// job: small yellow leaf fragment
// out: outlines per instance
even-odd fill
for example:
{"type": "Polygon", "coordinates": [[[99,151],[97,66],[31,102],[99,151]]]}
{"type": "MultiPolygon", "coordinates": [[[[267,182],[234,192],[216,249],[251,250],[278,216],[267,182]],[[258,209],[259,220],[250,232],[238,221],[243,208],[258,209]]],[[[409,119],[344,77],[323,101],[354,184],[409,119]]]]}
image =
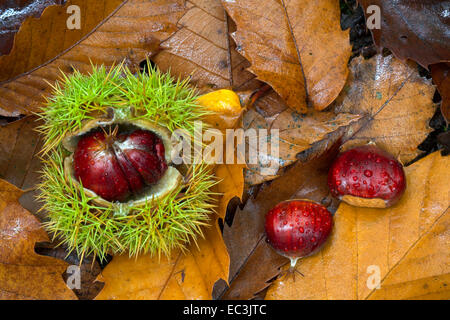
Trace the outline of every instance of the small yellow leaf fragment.
{"type": "Polygon", "coordinates": [[[204,120],[209,123],[214,127],[220,129],[233,128],[239,119],[243,110],[239,97],[234,91],[226,89],[223,89],[214,91],[201,96],[197,99],[197,102],[208,110],[213,112],[205,117],[204,120]]]}

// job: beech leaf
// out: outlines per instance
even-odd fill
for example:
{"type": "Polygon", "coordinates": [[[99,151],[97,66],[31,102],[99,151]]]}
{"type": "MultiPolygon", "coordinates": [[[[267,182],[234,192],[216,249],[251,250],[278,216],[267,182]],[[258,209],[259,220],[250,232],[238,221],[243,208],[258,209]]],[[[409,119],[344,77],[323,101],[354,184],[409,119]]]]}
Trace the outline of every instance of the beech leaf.
{"type": "Polygon", "coordinates": [[[257,0],[223,0],[222,2],[228,13],[237,25],[237,30],[233,35],[239,52],[251,62],[249,70],[256,75],[258,79],[267,83],[284,99],[288,106],[302,113],[306,112],[309,104],[318,110],[323,110],[335,99],[343,87],[348,73],[347,64],[351,51],[348,32],[340,30],[339,21],[340,11],[338,2],[333,0],[322,0],[318,1],[306,0],[271,0],[262,2],[257,0]]]}
{"type": "Polygon", "coordinates": [[[431,64],[447,61],[450,61],[449,53],[450,47],[450,35],[448,31],[450,20],[448,13],[450,7],[448,2],[439,0],[416,1],[404,0],[398,0],[394,2],[390,0],[358,0],[363,8],[367,18],[374,15],[374,12],[367,13],[367,9],[371,6],[378,6],[381,16],[379,17],[380,27],[371,29],[374,41],[378,48],[387,48],[393,52],[397,58],[404,60],[409,59],[414,60],[426,68],[431,64]]]}
{"type": "MultiPolygon", "coordinates": [[[[6,75],[6,79],[0,80],[0,115],[7,116],[14,116],[39,111],[40,106],[44,99],[42,95],[51,93],[51,85],[61,76],[61,70],[68,75],[76,69],[83,73],[91,71],[91,64],[103,64],[110,67],[123,61],[133,70],[138,69],[139,63],[158,51],[160,42],[166,39],[177,30],[176,23],[185,11],[185,0],[164,0],[148,1],[132,0],[124,1],[122,6],[117,7],[117,1],[102,1],[93,5],[85,0],[86,6],[90,8],[87,12],[91,15],[98,16],[99,12],[106,15],[104,19],[92,29],[88,29],[92,23],[92,18],[88,17],[84,19],[86,24],[83,32],[87,32],[82,38],[78,31],[75,42],[69,41],[72,45],[62,44],[67,29],[65,25],[67,16],[64,12],[64,27],[53,31],[48,43],[44,42],[41,46],[29,41],[24,37],[25,44],[17,43],[18,54],[38,57],[29,62],[21,56],[17,60],[8,61],[8,57],[13,55],[14,51],[8,56],[0,56],[0,75],[6,75]],[[99,8],[103,2],[107,3],[105,11],[99,8]],[[116,11],[106,9],[115,3],[116,11]],[[47,52],[45,58],[40,57],[43,53],[47,52]],[[13,71],[21,67],[20,72],[13,71]],[[37,50],[36,54],[29,54],[37,50]]],[[[62,23],[56,16],[61,8],[48,7],[49,18],[45,13],[35,24],[38,26],[31,28],[38,30],[43,28],[49,32],[52,21],[62,23]]],[[[25,22],[22,29],[31,31],[25,22]]],[[[16,39],[23,39],[18,33],[16,39]]],[[[39,34],[38,39],[43,36],[39,34]]]]}

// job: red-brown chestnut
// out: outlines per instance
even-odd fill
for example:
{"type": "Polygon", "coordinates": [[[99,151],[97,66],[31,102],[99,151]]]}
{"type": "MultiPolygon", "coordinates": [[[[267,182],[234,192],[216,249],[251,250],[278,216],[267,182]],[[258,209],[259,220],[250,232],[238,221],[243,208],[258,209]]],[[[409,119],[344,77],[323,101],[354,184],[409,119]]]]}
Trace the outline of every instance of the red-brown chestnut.
{"type": "Polygon", "coordinates": [[[406,187],[406,180],[402,164],[398,161],[390,154],[374,145],[366,145],[353,148],[344,152],[338,156],[330,168],[328,178],[328,184],[332,194],[336,197],[354,206],[380,208],[385,208],[393,205],[400,199],[404,192],[406,187]]]}

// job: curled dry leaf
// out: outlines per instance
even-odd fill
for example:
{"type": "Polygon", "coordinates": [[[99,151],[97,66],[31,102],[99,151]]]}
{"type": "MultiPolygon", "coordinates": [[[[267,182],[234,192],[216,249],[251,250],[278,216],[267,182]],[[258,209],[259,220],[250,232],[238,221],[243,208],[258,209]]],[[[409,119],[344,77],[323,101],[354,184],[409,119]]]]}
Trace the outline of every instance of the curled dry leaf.
{"type": "MultiPolygon", "coordinates": [[[[176,22],[185,13],[185,0],[165,0],[147,1],[133,0],[123,1],[121,5],[117,6],[118,1],[102,1],[95,4],[91,2],[79,0],[90,9],[86,12],[97,17],[100,11],[106,17],[95,26],[91,17],[85,18],[85,28],[95,27],[89,30],[83,29],[86,34],[81,38],[79,33],[75,42],[69,40],[69,34],[66,40],[73,45],[65,45],[65,26],[54,30],[50,27],[53,20],[53,15],[58,13],[48,9],[52,17],[43,16],[39,20],[35,29],[42,33],[41,27],[48,32],[52,32],[52,36],[44,37],[41,33],[37,38],[48,38],[50,43],[44,43],[42,47],[30,41],[31,49],[25,45],[17,44],[21,54],[39,57],[32,60],[17,57],[18,61],[6,62],[9,56],[3,56],[4,64],[0,64],[0,75],[8,75],[0,83],[0,115],[7,116],[15,116],[38,111],[43,99],[42,95],[50,92],[51,88],[48,83],[53,84],[61,75],[61,71],[70,74],[74,68],[84,73],[91,71],[91,63],[109,66],[119,63],[124,60],[131,69],[137,69],[140,62],[158,51],[160,42],[166,39],[177,30],[176,22]],[[107,8],[115,3],[114,11],[107,8]],[[20,65],[21,71],[15,72],[20,65]],[[40,25],[41,20],[47,24],[40,25]],[[105,9],[101,6],[105,2],[105,9]],[[112,14],[106,15],[107,11],[112,14]]],[[[66,14],[64,13],[64,22],[66,21],[66,14]]],[[[28,30],[25,24],[24,29],[28,30]]]]}
{"type": "Polygon", "coordinates": [[[308,1],[300,0],[272,0],[263,2],[256,0],[221,0],[224,6],[231,17],[237,24],[237,31],[233,33],[233,37],[237,44],[238,51],[248,59],[251,63],[249,70],[261,80],[271,85],[290,107],[302,113],[306,112],[309,104],[318,110],[324,109],[336,98],[343,87],[348,73],[347,64],[351,51],[351,47],[349,42],[348,31],[342,31],[339,25],[340,11],[338,2],[333,0],[308,1]]]}
{"type": "Polygon", "coordinates": [[[417,147],[426,137],[431,130],[428,123],[435,111],[436,107],[433,103],[432,99],[435,90],[430,81],[419,76],[417,66],[413,63],[403,63],[391,55],[384,57],[380,54],[366,61],[361,57],[354,58],[350,65],[351,72],[344,90],[337,99],[335,108],[336,112],[347,112],[366,116],[361,128],[356,132],[344,146],[344,148],[351,146],[364,144],[371,141],[400,159],[404,163],[408,162],[415,158],[420,152],[417,147]]]}
{"type": "Polygon", "coordinates": [[[75,294],[68,288],[63,280],[62,274],[66,271],[67,263],[57,259],[36,254],[34,248],[36,242],[49,241],[47,234],[41,227],[40,222],[18,203],[22,191],[4,180],[0,180],[0,299],[76,299],[75,294]]]}
{"type": "MultiPolygon", "coordinates": [[[[331,144],[354,131],[358,125],[361,116],[349,113],[319,112],[314,110],[310,110],[304,115],[298,113],[286,107],[281,99],[276,93],[273,92],[257,101],[255,105],[256,110],[250,110],[244,116],[244,129],[256,129],[279,130],[279,153],[278,157],[270,156],[271,152],[270,133],[268,139],[268,155],[262,152],[258,152],[258,163],[249,163],[246,173],[246,184],[252,185],[275,179],[279,175],[261,175],[261,169],[270,166],[283,168],[293,163],[298,160],[298,154],[308,149],[310,158],[314,157],[320,148],[320,143],[326,140],[331,144]],[[262,117],[266,110],[273,110],[277,108],[282,111],[278,114],[262,117]],[[271,163],[265,164],[265,163],[269,158],[271,163]]],[[[307,162],[307,158],[302,160],[307,162]]]]}
{"type": "Polygon", "coordinates": [[[450,35],[448,31],[450,20],[448,13],[449,7],[448,2],[440,0],[415,1],[405,0],[392,1],[390,0],[358,0],[364,9],[367,18],[371,17],[373,18],[375,14],[372,8],[367,14],[367,9],[371,6],[377,6],[381,15],[379,27],[371,29],[374,40],[379,49],[384,48],[388,48],[400,59],[411,59],[417,62],[427,69],[430,64],[433,64],[445,61],[450,61],[449,50],[450,52],[450,35]]]}
{"type": "Polygon", "coordinates": [[[399,203],[388,209],[356,208],[342,202],[334,217],[335,223],[334,229],[328,242],[322,250],[316,254],[298,261],[298,269],[306,276],[296,277],[295,282],[291,279],[277,279],[267,291],[266,299],[414,299],[421,298],[448,299],[450,295],[448,284],[450,272],[450,256],[447,248],[450,240],[449,223],[450,158],[441,156],[438,151],[406,168],[407,189],[399,203]],[[377,290],[374,273],[380,271],[380,290],[377,290]]]}

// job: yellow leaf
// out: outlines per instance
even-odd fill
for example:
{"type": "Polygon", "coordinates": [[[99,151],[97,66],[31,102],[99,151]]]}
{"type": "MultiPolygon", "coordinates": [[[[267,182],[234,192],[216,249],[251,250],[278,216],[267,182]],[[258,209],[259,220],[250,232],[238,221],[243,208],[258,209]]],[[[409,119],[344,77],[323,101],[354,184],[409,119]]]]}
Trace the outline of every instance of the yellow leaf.
{"type": "Polygon", "coordinates": [[[404,163],[412,160],[421,152],[416,148],[426,137],[432,129],[428,124],[436,109],[435,105],[432,100],[435,90],[430,81],[420,76],[417,70],[417,65],[411,62],[403,62],[390,55],[385,57],[380,54],[366,60],[361,57],[354,58],[350,64],[350,73],[345,87],[335,102],[336,106],[335,111],[340,113],[345,112],[366,116],[361,128],[354,132],[349,141],[344,144],[344,148],[361,145],[373,140],[380,147],[399,158],[404,163]]]}
{"type": "Polygon", "coordinates": [[[20,205],[18,201],[23,192],[7,182],[0,179],[0,300],[11,299],[77,299],[75,294],[65,285],[62,275],[66,270],[68,264],[61,260],[36,254],[34,248],[35,242],[49,241],[47,234],[41,227],[40,222],[20,205]]]}

